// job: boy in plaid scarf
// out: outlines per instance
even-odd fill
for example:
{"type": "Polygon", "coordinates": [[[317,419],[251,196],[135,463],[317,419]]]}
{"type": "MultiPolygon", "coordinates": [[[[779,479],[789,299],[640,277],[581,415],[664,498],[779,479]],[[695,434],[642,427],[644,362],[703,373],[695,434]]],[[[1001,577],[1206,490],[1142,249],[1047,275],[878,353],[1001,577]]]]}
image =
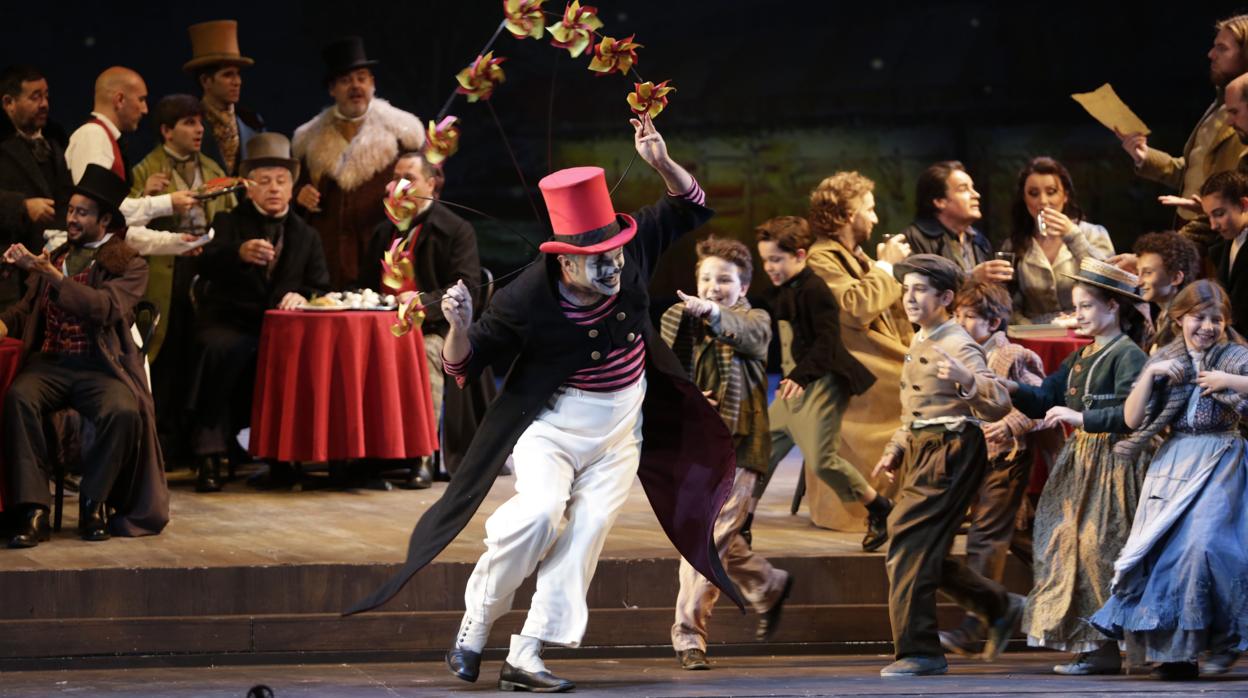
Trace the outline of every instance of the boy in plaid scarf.
{"type": "MultiPolygon", "coordinates": [[[[752,309],[745,297],[752,275],[751,252],[739,241],[710,237],[697,244],[697,297],[678,292],[681,302],[666,310],[659,325],[663,341],[671,346],[687,372],[721,414],[732,433],[736,448],[737,467],[732,493],[723,506],[714,527],[715,543],[727,573],[754,609],[764,615],[757,633],[764,640],[775,627],[793,578],[751,550],[741,531],[752,508],[752,494],[758,475],[766,473],[770,453],[767,402],[768,384],[765,367],[771,334],[770,316],[762,309],[752,309]]],[[[683,669],[694,670],[710,668],[706,658],[707,622],[720,591],[682,559],[679,573],[680,585],[671,640],[683,669]]]]}

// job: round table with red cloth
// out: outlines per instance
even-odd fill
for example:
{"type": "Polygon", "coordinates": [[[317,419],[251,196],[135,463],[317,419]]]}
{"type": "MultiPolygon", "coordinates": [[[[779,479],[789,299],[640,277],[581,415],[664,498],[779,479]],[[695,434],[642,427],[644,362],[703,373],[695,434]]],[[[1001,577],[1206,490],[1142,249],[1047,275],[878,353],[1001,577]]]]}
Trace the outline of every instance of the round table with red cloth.
{"type": "Polygon", "coordinates": [[[422,335],[418,328],[398,339],[389,330],[395,318],[394,312],[366,311],[315,312],[270,310],[265,314],[259,346],[249,448],[254,457],[303,462],[364,458],[397,459],[431,455],[437,447],[437,433],[422,335]]]}
{"type": "Polygon", "coordinates": [[[1016,337],[1010,337],[1012,341],[1036,352],[1040,357],[1044,366],[1046,375],[1057,370],[1065,359],[1077,349],[1092,342],[1091,338],[1079,335],[1072,330],[1068,330],[1065,337],[1024,338],[1016,337]]]}
{"type": "MultiPolygon", "coordinates": [[[[18,372],[22,343],[16,339],[7,337],[0,340],[0,424],[3,424],[3,401],[8,389],[18,372]]],[[[4,463],[3,449],[0,447],[0,511],[4,511],[4,502],[7,498],[7,474],[4,463]]]]}

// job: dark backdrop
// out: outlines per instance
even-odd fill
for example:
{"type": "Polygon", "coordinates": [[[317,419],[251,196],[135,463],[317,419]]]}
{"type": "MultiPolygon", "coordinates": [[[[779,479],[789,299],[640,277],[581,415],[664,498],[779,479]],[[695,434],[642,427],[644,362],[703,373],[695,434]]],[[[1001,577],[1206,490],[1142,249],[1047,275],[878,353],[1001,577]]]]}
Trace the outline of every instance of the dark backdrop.
{"type": "MultiPolygon", "coordinates": [[[[913,177],[930,159],[957,158],[966,161],[985,195],[986,227],[993,238],[1002,238],[1017,167],[1033,154],[1052,154],[1074,169],[1080,202],[1093,220],[1107,225],[1121,248],[1145,230],[1168,226],[1171,215],[1151,202],[1162,189],[1133,177],[1116,139],[1085,115],[1067,96],[1109,81],[1154,131],[1151,142],[1175,154],[1214,94],[1206,78],[1213,21],[1238,9],[1225,3],[1103,3],[901,2],[644,2],[599,2],[605,33],[616,37],[635,33],[643,48],[639,69],[648,80],[672,79],[678,89],[659,123],[678,158],[691,164],[723,213],[713,230],[747,240],[752,225],[771,215],[803,212],[805,194],[819,178],[838,169],[854,167],[877,179],[883,233],[905,226],[913,207],[913,177]]],[[[501,0],[463,0],[455,2],[237,3],[180,7],[167,4],[48,2],[7,9],[0,62],[29,61],[46,71],[52,87],[52,118],[71,130],[88,113],[93,77],[105,66],[121,63],[146,77],[153,102],[165,93],[198,90],[179,68],[190,56],[186,25],[207,19],[237,18],[243,53],[257,60],[244,74],[243,102],[262,113],[272,128],[288,134],[329,101],[322,82],[321,45],[340,34],[359,33],[381,65],[377,70],[378,94],[429,120],[452,91],[454,74],[476,55],[501,18],[501,0]]],[[[616,76],[597,78],[548,44],[502,36],[495,51],[506,58],[507,81],[492,100],[531,185],[549,169],[595,157],[617,178],[629,158],[626,95],[632,82],[616,76]]],[[[463,119],[462,151],[448,163],[447,197],[489,211],[534,238],[542,237],[487,108],[459,100],[451,110],[463,119]]],[[[523,260],[528,251],[500,224],[478,219],[485,261],[503,270],[523,260]]],[[[622,209],[652,198],[658,182],[641,167],[633,169],[615,198],[622,209]]],[[[684,247],[666,273],[669,285],[681,285],[691,276],[684,247]]],[[[153,142],[146,120],[128,155],[136,161],[153,142]]]]}

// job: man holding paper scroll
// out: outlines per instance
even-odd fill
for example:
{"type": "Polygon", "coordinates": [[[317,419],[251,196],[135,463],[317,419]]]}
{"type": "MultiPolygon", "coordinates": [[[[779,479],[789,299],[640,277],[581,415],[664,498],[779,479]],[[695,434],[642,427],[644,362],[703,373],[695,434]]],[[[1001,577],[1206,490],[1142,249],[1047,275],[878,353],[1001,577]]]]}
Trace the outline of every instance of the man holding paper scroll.
{"type": "MultiPolygon", "coordinates": [[[[1236,15],[1215,24],[1217,32],[1208,56],[1210,60],[1210,76],[1218,95],[1196,126],[1186,143],[1182,157],[1175,157],[1147,145],[1146,135],[1141,133],[1118,133],[1124,148],[1135,162],[1137,173],[1144,178],[1163,183],[1180,191],[1183,198],[1192,198],[1207,178],[1216,173],[1235,169],[1247,148],[1236,136],[1225,108],[1223,90],[1232,79],[1248,71],[1248,15],[1236,15]]],[[[1204,255],[1209,244],[1217,239],[1206,221],[1195,211],[1181,205],[1176,212],[1185,221],[1180,232],[1197,243],[1204,255]]]]}

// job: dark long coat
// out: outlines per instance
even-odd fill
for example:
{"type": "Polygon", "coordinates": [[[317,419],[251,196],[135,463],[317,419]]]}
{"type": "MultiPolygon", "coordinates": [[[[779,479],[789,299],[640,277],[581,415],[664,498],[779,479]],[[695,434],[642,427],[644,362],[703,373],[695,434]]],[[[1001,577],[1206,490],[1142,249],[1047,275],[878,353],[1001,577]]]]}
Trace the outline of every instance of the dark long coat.
{"type": "MultiPolygon", "coordinates": [[[[136,251],[119,238],[113,237],[98,248],[85,285],[69,281],[63,282],[59,290],[53,291],[56,302],[85,321],[98,353],[106,360],[114,376],[131,390],[140,408],[141,428],[137,466],[132,470],[123,471],[109,496],[109,503],[118,513],[108,522],[114,535],[137,536],[158,534],[169,521],[168,491],[164,473],[163,457],[158,443],[154,404],[147,381],[144,358],[131,336],[134,306],[142,297],[147,283],[148,271],[146,262],[136,251]]],[[[22,365],[43,341],[44,320],[39,301],[48,281],[42,276],[33,273],[27,283],[27,292],[19,303],[0,314],[11,335],[22,339],[22,365]]],[[[52,253],[53,260],[67,250],[68,243],[52,253]]]]}
{"type": "Polygon", "coordinates": [[[554,256],[545,256],[499,292],[482,318],[468,330],[474,353],[466,371],[471,376],[499,358],[512,364],[499,398],[493,403],[444,495],[421,517],[412,534],[405,566],[383,587],[348,610],[349,614],[377,608],[396,595],[413,575],[440,553],[471,520],[517,441],[570,374],[593,365],[592,352],[606,357],[611,346],[623,346],[625,334],[639,331],[645,339],[647,391],[642,409],[643,439],[638,474],[658,521],[681,555],[741,606],[741,597],[724,572],[712,540],[713,524],[730,490],[736,468],[732,437],[720,416],[691,381],[649,320],[648,284],[661,253],[677,238],[705,223],[714,212],[682,199],[666,197],[635,214],[639,227],[636,237],[624,247],[626,262],[615,313],[591,328],[575,325],[561,312],[557,287],[558,267],[554,256]]]}
{"type": "MultiPolygon", "coordinates": [[[[483,281],[477,243],[472,225],[441,203],[434,202],[423,217],[413,253],[416,280],[420,290],[433,294],[433,300],[426,299],[426,317],[421,327],[422,334],[445,336],[448,326],[442,315],[438,300],[440,291],[461,279],[472,289],[483,281]]],[[[443,440],[441,448],[443,462],[450,473],[456,472],[470,441],[496,393],[493,370],[487,370],[461,387],[452,382],[447,385],[443,407],[443,440]]],[[[381,287],[380,274],[382,257],[398,233],[393,223],[387,220],[377,226],[367,248],[365,259],[361,262],[359,286],[374,289],[384,294],[392,291],[381,287]]],[[[484,293],[479,290],[473,292],[474,313],[480,315],[484,293]]]]}

